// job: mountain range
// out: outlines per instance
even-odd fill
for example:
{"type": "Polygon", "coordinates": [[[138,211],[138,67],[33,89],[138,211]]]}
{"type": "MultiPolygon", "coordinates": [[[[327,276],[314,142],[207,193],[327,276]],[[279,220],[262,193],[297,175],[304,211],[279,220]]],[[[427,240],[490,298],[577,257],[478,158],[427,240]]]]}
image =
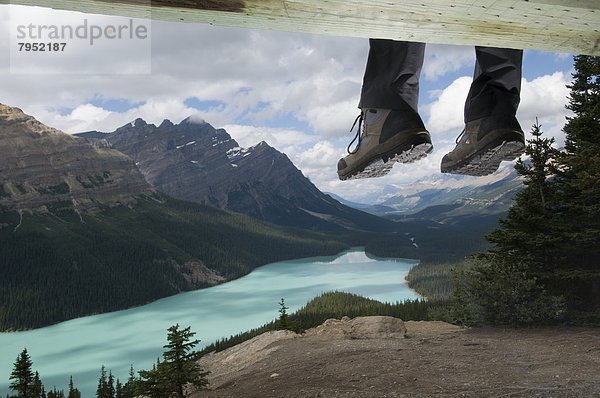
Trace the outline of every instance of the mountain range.
{"type": "Polygon", "coordinates": [[[398,192],[397,187],[390,187],[378,206],[343,203],[319,191],[284,155],[263,142],[249,148],[242,148],[223,130],[189,118],[176,125],[167,120],[156,126],[139,119],[110,133],[90,132],[74,137],[44,125],[15,107],[0,105],[0,248],[0,331],[38,327],[84,315],[126,308],[179,292],[213,285],[246,274],[259,265],[286,259],[335,254],[350,247],[362,245],[368,253],[380,256],[418,258],[424,262],[457,260],[486,246],[483,236],[495,227],[502,207],[521,183],[510,173],[496,181],[467,188],[442,181],[420,190],[398,192]]]}
{"type": "Polygon", "coordinates": [[[349,201],[331,194],[336,199],[347,205],[366,212],[393,220],[400,220],[410,218],[419,218],[432,219],[441,221],[464,216],[504,216],[512,204],[515,194],[523,188],[523,180],[511,165],[504,165],[499,171],[491,175],[478,178],[440,174],[405,185],[386,185],[378,192],[373,192],[361,199],[368,203],[361,203],[349,201]]]}
{"type": "Polygon", "coordinates": [[[293,164],[286,156],[263,142],[249,148],[242,148],[222,129],[216,129],[203,120],[189,117],[177,125],[165,119],[158,127],[138,119],[110,133],[92,131],[78,135],[98,144],[98,140],[132,157],[144,176],[157,190],[179,198],[238,212],[281,225],[316,230],[334,231],[340,233],[351,231],[395,232],[394,238],[372,239],[366,246],[368,250],[379,255],[418,258],[425,262],[438,261],[458,261],[471,252],[485,249],[488,245],[484,236],[497,226],[498,219],[503,216],[512,203],[512,198],[523,184],[511,167],[506,167],[492,176],[477,178],[444,175],[434,176],[407,186],[387,185],[378,192],[363,192],[363,196],[372,198],[370,204],[353,203],[334,195],[321,193],[293,164]]]}
{"type": "Polygon", "coordinates": [[[243,215],[172,198],[151,188],[130,158],[100,142],[91,142],[71,136],[46,126],[16,108],[0,104],[0,215],[0,331],[34,328],[85,315],[127,308],[183,291],[209,286],[243,275],[260,265],[285,259],[335,254],[369,238],[363,236],[337,236],[275,226],[243,215]]]}
{"type": "Polygon", "coordinates": [[[344,230],[397,231],[397,225],[344,205],[330,196],[322,193],[286,156],[263,141],[250,148],[242,148],[224,129],[216,129],[205,121],[188,118],[177,125],[166,119],[158,126],[138,119],[109,133],[94,131],[77,134],[77,136],[110,146],[131,157],[148,182],[157,190],[176,198],[241,213],[279,225],[316,230],[340,231],[344,230]]]}

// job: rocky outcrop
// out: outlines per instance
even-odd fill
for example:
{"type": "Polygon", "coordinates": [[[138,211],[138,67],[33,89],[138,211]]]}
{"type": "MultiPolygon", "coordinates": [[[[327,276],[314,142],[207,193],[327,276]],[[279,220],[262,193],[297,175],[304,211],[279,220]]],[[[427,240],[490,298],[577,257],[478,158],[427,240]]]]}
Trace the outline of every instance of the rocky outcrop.
{"type": "MultiPolygon", "coordinates": [[[[329,357],[334,362],[336,349],[345,344],[361,341],[366,345],[392,342],[405,341],[407,330],[404,322],[397,318],[386,316],[369,316],[351,319],[347,317],[340,319],[329,319],[319,326],[308,330],[303,334],[299,334],[289,331],[268,332],[220,352],[214,352],[203,356],[198,363],[202,369],[210,371],[209,377],[209,389],[218,391],[223,387],[233,384],[241,377],[250,376],[260,370],[269,368],[268,379],[275,379],[279,377],[281,371],[289,370],[289,362],[298,359],[302,356],[309,356],[313,355],[319,358],[329,357]]],[[[444,324],[453,330],[458,329],[449,324],[444,324]]],[[[444,328],[438,327],[434,333],[440,332],[444,328]]],[[[421,326],[418,333],[427,327],[421,326]]],[[[408,322],[411,326],[415,322],[408,322]]]]}
{"type": "Polygon", "coordinates": [[[321,192],[294,165],[287,156],[263,142],[249,148],[241,148],[224,129],[216,129],[204,121],[187,118],[177,125],[167,120],[156,126],[139,119],[118,129],[112,133],[90,132],[77,134],[82,137],[107,142],[133,159],[149,183],[158,190],[174,197],[241,213],[281,225],[320,230],[358,229],[384,231],[396,230],[397,226],[393,223],[348,207],[321,192]]]}
{"type": "Polygon", "coordinates": [[[254,338],[217,353],[213,352],[203,356],[198,362],[200,367],[204,369],[210,369],[210,377],[213,384],[218,380],[228,380],[244,369],[253,365],[266,358],[278,348],[274,343],[299,337],[301,336],[291,331],[282,330],[264,333],[254,338]]]}
{"type": "Polygon", "coordinates": [[[376,339],[405,338],[407,330],[403,321],[397,318],[386,316],[372,316],[370,317],[359,317],[352,319],[345,317],[340,320],[334,319],[330,319],[326,321],[321,325],[315,328],[308,330],[305,334],[306,337],[318,337],[326,339],[376,339]]]}
{"type": "Polygon", "coordinates": [[[133,203],[137,196],[154,192],[141,175],[130,158],[105,144],[98,142],[94,144],[47,126],[17,109],[0,103],[0,195],[0,206],[11,210],[36,209],[42,211],[64,207],[71,207],[78,211],[90,211],[102,206],[110,206],[133,203]]]}

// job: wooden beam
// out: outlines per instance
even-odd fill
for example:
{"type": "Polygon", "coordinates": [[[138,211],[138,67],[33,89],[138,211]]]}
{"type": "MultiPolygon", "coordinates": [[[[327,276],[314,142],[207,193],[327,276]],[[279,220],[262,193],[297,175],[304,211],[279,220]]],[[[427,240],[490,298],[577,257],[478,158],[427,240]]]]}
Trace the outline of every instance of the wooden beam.
{"type": "Polygon", "coordinates": [[[128,16],[179,22],[208,23],[216,25],[359,37],[373,37],[446,44],[463,44],[515,48],[526,48],[567,53],[600,55],[600,0],[371,0],[157,0],[153,1],[131,0],[0,0],[0,4],[14,4],[47,7],[96,14],[128,16]]]}

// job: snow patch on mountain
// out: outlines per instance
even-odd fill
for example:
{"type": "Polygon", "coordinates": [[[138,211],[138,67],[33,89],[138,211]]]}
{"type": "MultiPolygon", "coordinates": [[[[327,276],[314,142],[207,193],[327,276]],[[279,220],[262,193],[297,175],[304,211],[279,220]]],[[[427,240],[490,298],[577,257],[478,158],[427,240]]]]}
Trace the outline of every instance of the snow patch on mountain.
{"type": "Polygon", "coordinates": [[[254,147],[248,148],[234,147],[226,152],[226,154],[228,158],[232,162],[240,159],[250,155],[251,151],[254,147]]]}

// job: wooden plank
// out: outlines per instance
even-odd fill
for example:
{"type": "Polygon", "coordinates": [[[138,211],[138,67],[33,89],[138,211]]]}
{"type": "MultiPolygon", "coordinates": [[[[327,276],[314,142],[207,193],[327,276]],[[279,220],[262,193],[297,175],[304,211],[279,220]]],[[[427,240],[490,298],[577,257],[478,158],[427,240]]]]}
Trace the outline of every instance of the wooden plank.
{"type": "Polygon", "coordinates": [[[206,23],[227,26],[277,30],[358,37],[373,37],[447,44],[464,44],[516,48],[526,48],[567,53],[600,55],[600,0],[392,0],[156,0],[151,2],[139,0],[0,0],[0,4],[15,4],[48,7],[96,14],[117,15],[131,17],[149,17],[153,19],[179,22],[206,23]]]}

